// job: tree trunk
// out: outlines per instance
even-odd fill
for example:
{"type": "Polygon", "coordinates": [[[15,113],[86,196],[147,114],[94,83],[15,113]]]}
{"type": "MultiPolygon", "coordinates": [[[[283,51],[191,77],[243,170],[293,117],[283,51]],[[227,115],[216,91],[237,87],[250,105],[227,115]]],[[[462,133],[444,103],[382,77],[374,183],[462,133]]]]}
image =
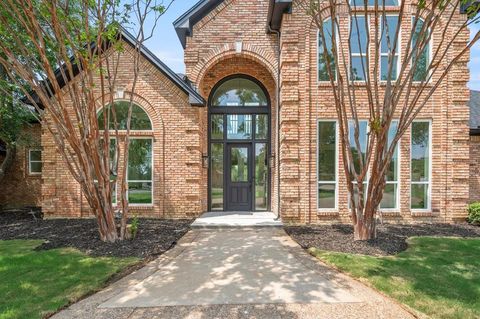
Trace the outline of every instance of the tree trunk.
{"type": "Polygon", "coordinates": [[[6,173],[11,166],[13,162],[13,160],[15,156],[16,151],[16,147],[8,144],[6,144],[6,155],[4,159],[0,165],[0,182],[2,182],[6,174],[6,173]]]}
{"type": "MultiPolygon", "coordinates": [[[[376,224],[374,218],[375,217],[370,217],[372,218],[358,218],[356,223],[354,225],[354,240],[357,241],[362,241],[366,240],[375,239],[376,237],[376,224]]],[[[368,214],[363,215],[368,217],[368,214]]],[[[375,216],[374,213],[372,216],[375,216]]]]}

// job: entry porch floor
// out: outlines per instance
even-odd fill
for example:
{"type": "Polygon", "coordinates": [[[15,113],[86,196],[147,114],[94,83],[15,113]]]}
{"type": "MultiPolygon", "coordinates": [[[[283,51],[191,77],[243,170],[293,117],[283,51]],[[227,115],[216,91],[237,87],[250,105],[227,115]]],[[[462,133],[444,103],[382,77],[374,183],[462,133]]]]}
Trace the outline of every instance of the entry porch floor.
{"type": "Polygon", "coordinates": [[[225,212],[207,212],[197,218],[191,226],[194,227],[204,228],[209,227],[281,227],[283,224],[281,220],[277,219],[277,215],[271,212],[225,212]]]}

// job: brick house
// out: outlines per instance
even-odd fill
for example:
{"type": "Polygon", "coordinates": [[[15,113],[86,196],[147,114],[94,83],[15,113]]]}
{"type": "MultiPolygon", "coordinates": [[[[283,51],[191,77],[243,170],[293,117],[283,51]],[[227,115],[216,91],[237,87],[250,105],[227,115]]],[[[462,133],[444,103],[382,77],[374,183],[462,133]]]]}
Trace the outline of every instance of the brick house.
{"type": "MultiPolygon", "coordinates": [[[[142,70],[135,93],[131,93],[131,48],[122,54],[122,71],[118,80],[122,87],[118,101],[119,106],[133,94],[135,123],[132,134],[132,149],[143,150],[132,155],[135,163],[129,163],[129,197],[133,211],[141,216],[178,218],[195,217],[207,211],[272,211],[280,214],[284,222],[301,223],[322,223],[349,222],[348,194],[341,163],[332,94],[329,84],[319,79],[317,30],[302,10],[296,10],[295,1],[255,0],[201,0],[173,23],[184,50],[186,76],[175,74],[146,48],[142,48],[142,70]]],[[[467,202],[480,199],[479,173],[480,141],[477,130],[469,128],[468,56],[457,64],[399,144],[395,162],[395,177],[388,181],[381,213],[383,220],[395,222],[453,222],[465,219],[467,202]],[[421,168],[421,172],[411,172],[414,166],[421,168]],[[420,138],[412,139],[412,132],[420,138]]],[[[31,128],[40,142],[37,147],[19,151],[16,165],[1,188],[0,205],[40,205],[46,217],[89,217],[90,213],[79,186],[69,174],[48,132],[35,124],[31,128]]],[[[459,46],[466,45],[469,36],[466,31],[459,46]]],[[[432,42],[449,33],[433,34],[432,42]]],[[[134,41],[126,34],[124,40],[131,45],[134,41]]],[[[357,110],[365,115],[365,131],[368,110],[357,110]]],[[[458,20],[466,18],[458,12],[458,20]]]]}

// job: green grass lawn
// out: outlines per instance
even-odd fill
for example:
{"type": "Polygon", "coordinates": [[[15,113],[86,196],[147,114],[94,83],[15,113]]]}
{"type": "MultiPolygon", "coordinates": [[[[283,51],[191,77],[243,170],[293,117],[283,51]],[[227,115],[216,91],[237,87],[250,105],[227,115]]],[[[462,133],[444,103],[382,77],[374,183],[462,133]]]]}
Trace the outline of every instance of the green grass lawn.
{"type": "Polygon", "coordinates": [[[367,282],[377,289],[418,311],[435,318],[480,318],[480,239],[439,238],[425,237],[415,237],[409,239],[409,248],[395,256],[383,257],[376,257],[323,251],[313,248],[309,249],[311,253],[320,259],[355,277],[367,282]]]}
{"type": "Polygon", "coordinates": [[[45,314],[52,312],[69,303],[78,299],[88,293],[99,289],[112,275],[137,262],[139,259],[131,258],[92,257],[70,248],[36,251],[32,250],[41,244],[41,240],[10,240],[8,241],[0,241],[0,319],[21,318],[42,318],[45,314]]]}

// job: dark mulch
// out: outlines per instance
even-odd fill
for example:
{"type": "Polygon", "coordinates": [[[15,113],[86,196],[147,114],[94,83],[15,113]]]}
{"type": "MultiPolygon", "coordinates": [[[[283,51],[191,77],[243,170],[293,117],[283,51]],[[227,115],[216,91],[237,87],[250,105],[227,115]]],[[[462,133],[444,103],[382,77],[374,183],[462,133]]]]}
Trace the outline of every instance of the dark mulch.
{"type": "Polygon", "coordinates": [[[407,247],[406,238],[414,236],[440,236],[467,237],[480,237],[480,227],[464,224],[451,225],[449,224],[418,224],[416,225],[382,225],[378,226],[377,238],[374,240],[357,242],[353,240],[353,227],[349,225],[313,226],[289,226],[285,227],[286,232],[305,249],[315,247],[322,250],[378,256],[379,255],[393,255],[399,252],[404,251],[407,247]]]}
{"type": "Polygon", "coordinates": [[[137,237],[133,240],[119,241],[115,243],[103,243],[99,238],[96,220],[92,219],[54,219],[44,220],[40,218],[36,219],[26,211],[18,211],[16,212],[0,212],[0,240],[23,239],[42,239],[47,241],[36,249],[49,249],[65,247],[71,247],[76,248],[90,255],[95,256],[136,257],[144,259],[149,259],[161,254],[173,246],[190,228],[191,220],[149,219],[140,219],[137,237]]]}

